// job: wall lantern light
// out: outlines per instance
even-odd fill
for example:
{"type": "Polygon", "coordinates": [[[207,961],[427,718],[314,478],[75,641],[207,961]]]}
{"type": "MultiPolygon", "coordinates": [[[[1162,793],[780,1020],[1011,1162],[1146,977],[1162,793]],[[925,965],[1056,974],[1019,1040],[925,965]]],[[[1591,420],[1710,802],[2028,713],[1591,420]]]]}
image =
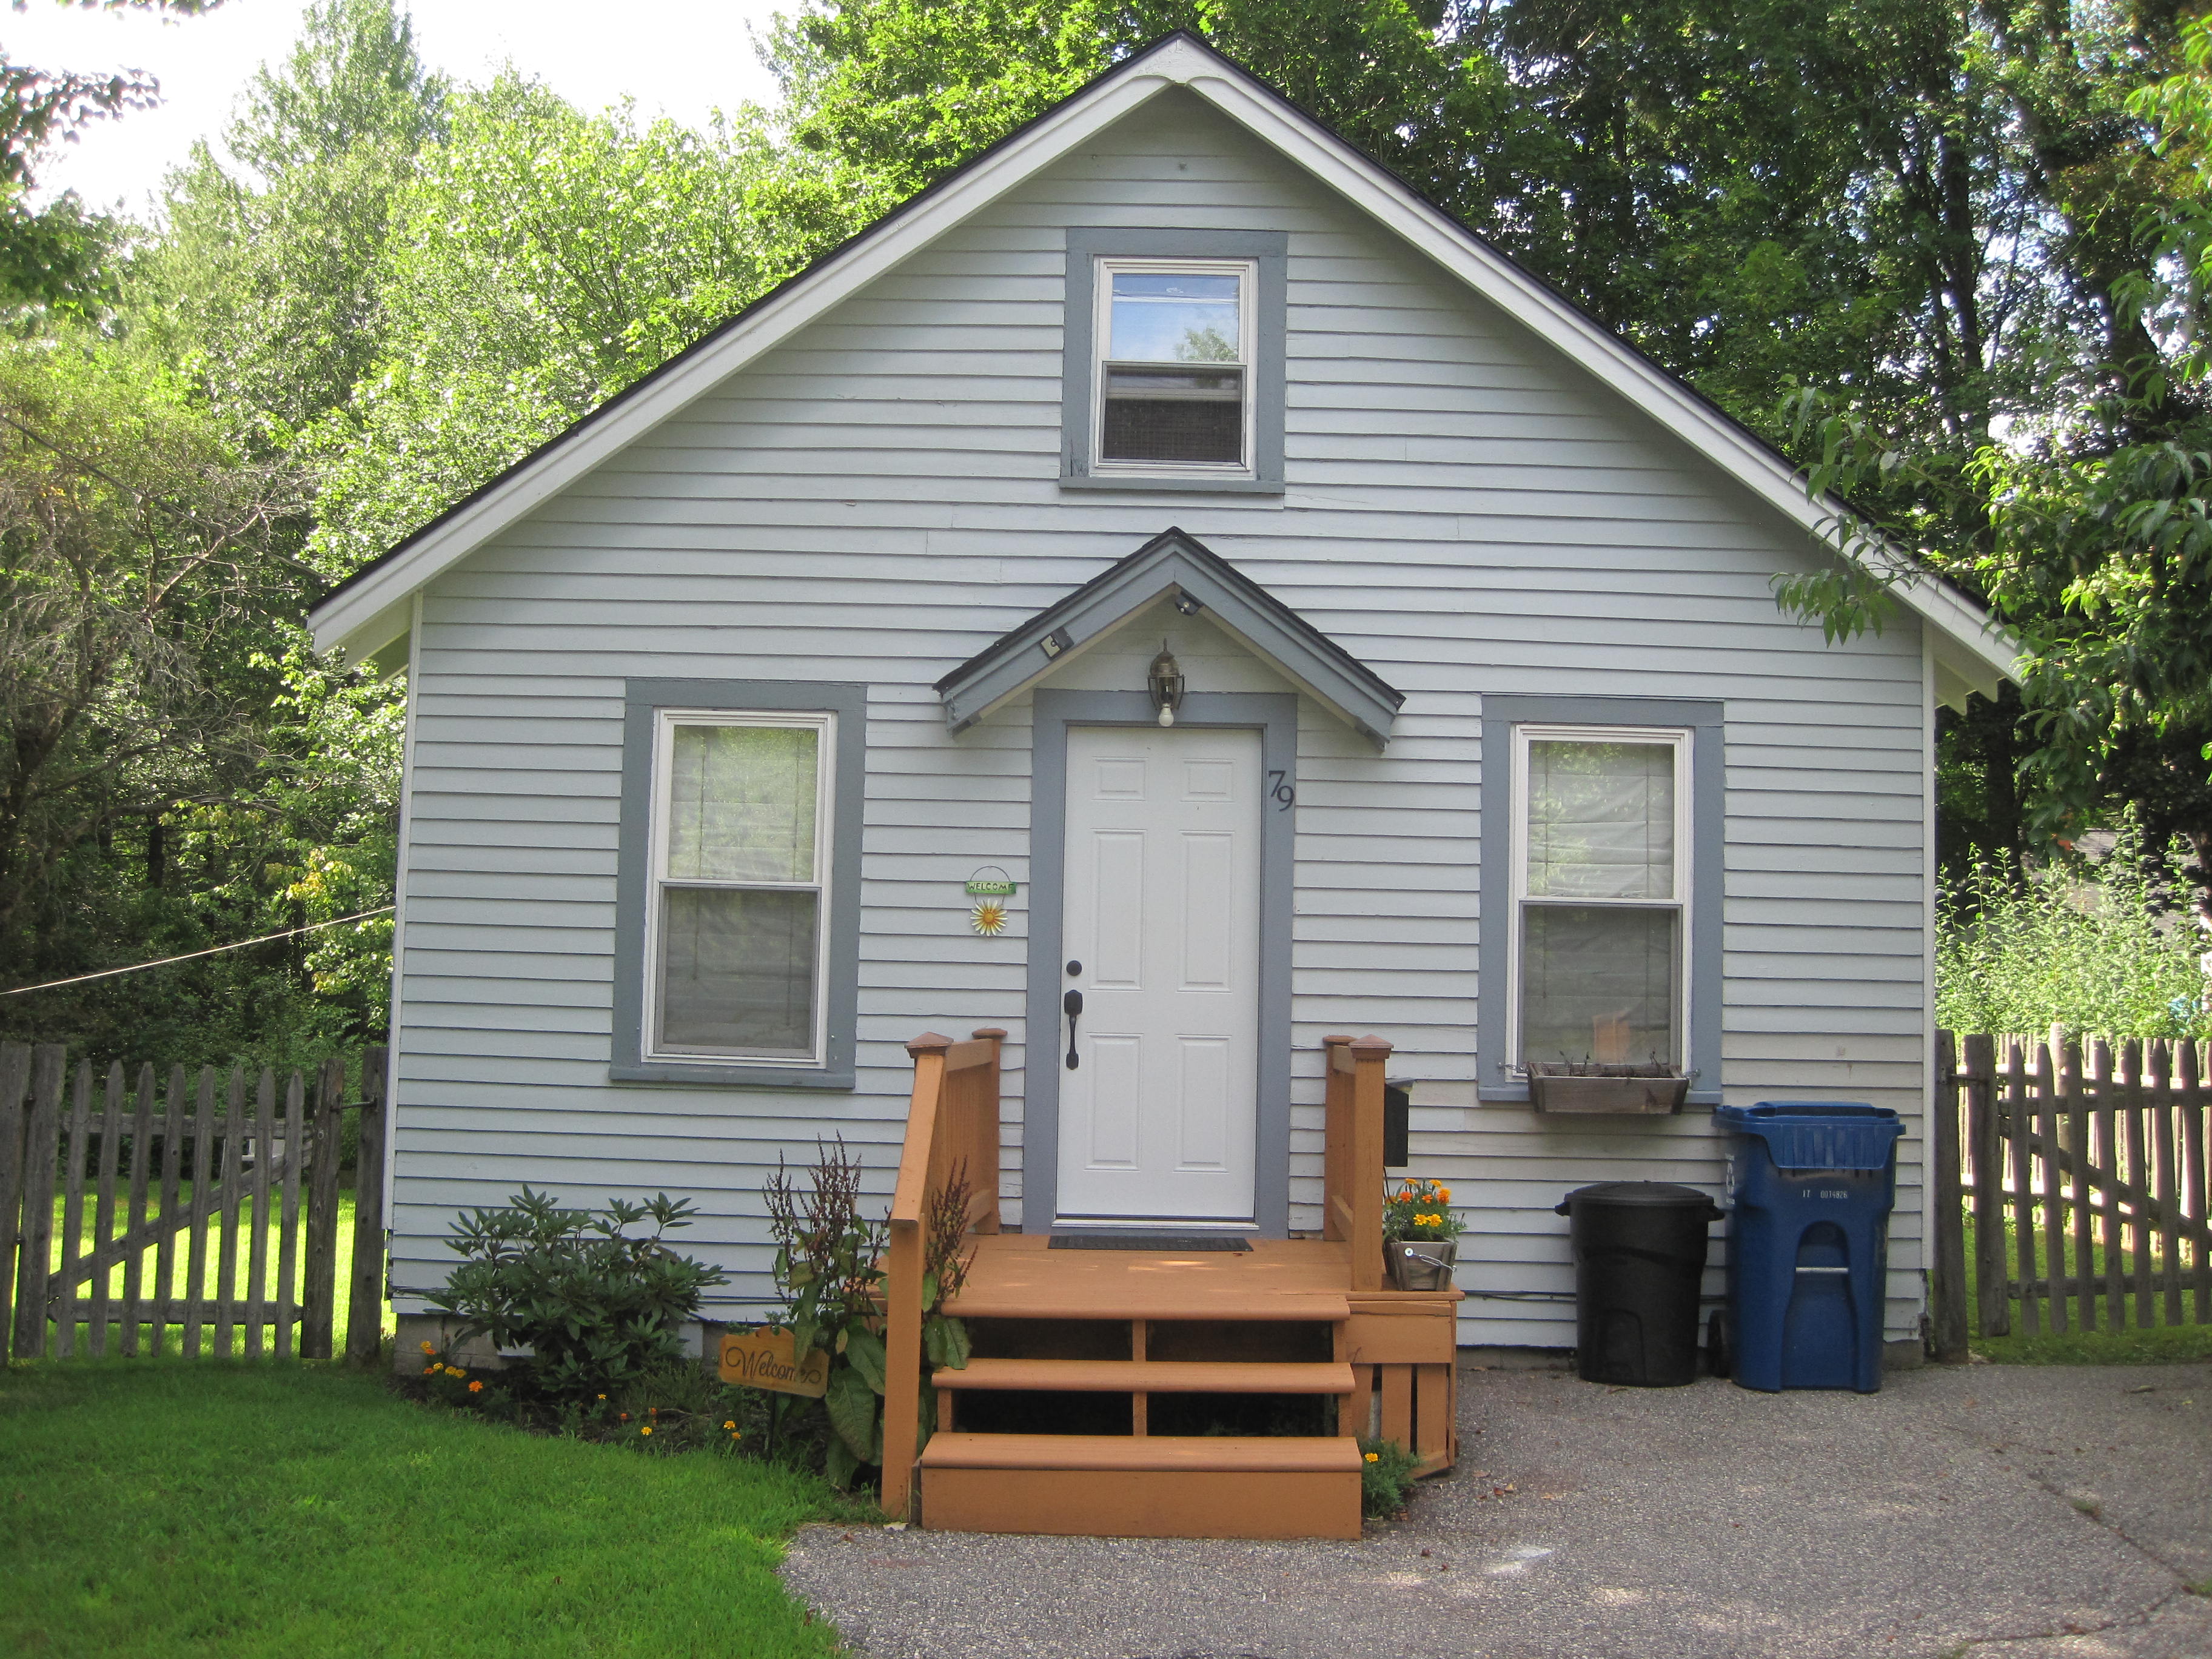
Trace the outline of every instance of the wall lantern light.
{"type": "Polygon", "coordinates": [[[1162,652],[1152,661],[1147,676],[1147,691],[1152,702],[1158,712],[1158,724],[1164,728],[1175,724],[1175,714],[1184,698],[1185,678],[1164,639],[1162,652]]]}

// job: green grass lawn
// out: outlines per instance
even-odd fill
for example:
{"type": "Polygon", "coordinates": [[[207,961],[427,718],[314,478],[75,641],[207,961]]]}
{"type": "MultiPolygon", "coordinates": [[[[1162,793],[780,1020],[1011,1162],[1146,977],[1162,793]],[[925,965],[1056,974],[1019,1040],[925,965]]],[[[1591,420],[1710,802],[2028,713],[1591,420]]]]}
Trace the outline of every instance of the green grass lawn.
{"type": "Polygon", "coordinates": [[[836,1635],[786,1594],[774,1574],[783,1540],[799,1522],[835,1515],[839,1499],[819,1480],[751,1461],[696,1454],[669,1457],[532,1434],[426,1409],[396,1397],[379,1378],[329,1365],[214,1363],[197,1365],[112,1361],[7,1366],[0,1379],[0,1652],[92,1656],[422,1656],[424,1659],[739,1655],[753,1659],[836,1654],[836,1635]]]}
{"type": "MultiPolygon", "coordinates": [[[[2029,1336],[2020,1300],[2010,1303],[2011,1334],[2002,1336],[1971,1335],[1970,1349],[1993,1362],[2014,1364],[2137,1364],[2212,1360],[2212,1325],[2166,1324],[2163,1293],[2153,1297],[2154,1324],[2147,1328],[2136,1324],[2136,1298],[2131,1291],[2125,1299],[2125,1324],[2119,1329],[2106,1329],[2106,1307],[2100,1290],[2096,1304],[2099,1329],[2085,1332],[2075,1328],[2063,1334],[2051,1332],[2049,1305],[2042,1309],[2042,1331],[2029,1336]]],[[[1966,1228],[1967,1303],[1970,1322],[1975,1319],[1977,1290],[1975,1229],[1970,1219],[1966,1228]]],[[[2006,1247],[2014,1277],[2018,1275],[2016,1233],[2008,1216],[2006,1247]]],[[[2183,1305],[2185,1322],[2194,1313],[2194,1290],[2185,1290],[2183,1305]]],[[[2094,1271],[2101,1274],[2106,1264],[2103,1247],[2094,1246],[2094,1271]]],[[[2069,1326],[2078,1326],[2079,1302],[2069,1302],[2069,1326]]]]}
{"type": "MultiPolygon", "coordinates": [[[[342,1352],[346,1340],[350,1299],[355,1212],[352,1189],[340,1188],[337,1237],[337,1279],[333,1337],[335,1349],[342,1352]]],[[[240,1200],[236,1231],[236,1299],[244,1300],[249,1283],[254,1206],[250,1196],[240,1200]]],[[[267,1260],[262,1291],[274,1310],[279,1273],[280,1203],[273,1195],[267,1224],[267,1260]]],[[[112,1301],[108,1352],[118,1351],[125,1270],[119,1261],[108,1273],[108,1289],[112,1301]]],[[[210,1221],[202,1283],[203,1294],[212,1297],[216,1291],[220,1265],[220,1232],[210,1221]]],[[[189,1236],[179,1234],[174,1245],[172,1294],[182,1295],[189,1278],[189,1236]]],[[[53,1243],[49,1265],[58,1270],[65,1232],[65,1199],[58,1194],[54,1200],[53,1243]]],[[[96,1208],[88,1196],[79,1231],[81,1249],[88,1255],[95,1244],[96,1208]]],[[[142,1255],[143,1296],[155,1295],[157,1254],[149,1249],[142,1255]]],[[[295,1304],[305,1284],[305,1231],[303,1214],[295,1274],[295,1304]]],[[[181,1352],[182,1324],[171,1324],[164,1338],[164,1354],[181,1352]]],[[[200,1341],[203,1355],[215,1352],[216,1335],[211,1310],[200,1341]]],[[[89,1327],[80,1321],[76,1335],[77,1354],[88,1353],[89,1327]]],[[[230,1352],[241,1356],[245,1352],[243,1330],[234,1330],[230,1352]]],[[[388,1302],[383,1310],[382,1328],[388,1335],[396,1327],[388,1302]]],[[[191,1184],[184,1182],[179,1197],[180,1209],[191,1202],[191,1184]]],[[[89,1297],[94,1287],[88,1282],[80,1286],[79,1297],[89,1297]]],[[[149,1216],[159,1214],[159,1202],[149,1198],[149,1216]]],[[[147,1333],[141,1329],[141,1350],[147,1352],[147,1333]]],[[[49,1352],[53,1352],[55,1332],[49,1330],[49,1352]]]]}

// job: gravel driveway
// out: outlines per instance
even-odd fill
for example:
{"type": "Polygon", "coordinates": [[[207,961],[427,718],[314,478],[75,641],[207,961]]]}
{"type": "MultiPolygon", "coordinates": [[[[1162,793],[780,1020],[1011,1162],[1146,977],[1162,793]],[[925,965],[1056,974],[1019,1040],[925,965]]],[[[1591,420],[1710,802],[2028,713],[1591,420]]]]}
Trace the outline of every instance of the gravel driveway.
{"type": "Polygon", "coordinates": [[[1670,1390],[1608,1389],[1558,1370],[1468,1370],[1462,1380],[1462,1464],[1455,1476],[1423,1484],[1405,1521],[1374,1526],[1358,1544],[1041,1539],[812,1527],[793,1544],[785,1578],[870,1659],[1498,1659],[1775,1656],[1777,1659],[2000,1653],[2025,1659],[2212,1659],[2212,1366],[2037,1368],[1978,1366],[1891,1372],[1881,1395],[1752,1394],[1718,1381],[1670,1390]]]}

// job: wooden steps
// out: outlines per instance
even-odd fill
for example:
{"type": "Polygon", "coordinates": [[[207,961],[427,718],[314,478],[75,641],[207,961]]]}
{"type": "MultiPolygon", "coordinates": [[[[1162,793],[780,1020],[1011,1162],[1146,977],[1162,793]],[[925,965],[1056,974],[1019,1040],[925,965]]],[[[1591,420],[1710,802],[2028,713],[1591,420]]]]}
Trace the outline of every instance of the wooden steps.
{"type": "Polygon", "coordinates": [[[1189,1361],[1077,1360],[1039,1358],[973,1358],[963,1370],[937,1370],[932,1380],[939,1389],[1129,1393],[1266,1395],[1269,1394],[1351,1395],[1356,1383],[1350,1364],[1292,1364],[1189,1361]]]}
{"type": "Polygon", "coordinates": [[[1274,1538],[1360,1536],[1362,1454],[1352,1437],[1263,1437],[939,1433],[932,1437],[921,1459],[922,1523],[932,1529],[1069,1535],[1274,1538]]]}

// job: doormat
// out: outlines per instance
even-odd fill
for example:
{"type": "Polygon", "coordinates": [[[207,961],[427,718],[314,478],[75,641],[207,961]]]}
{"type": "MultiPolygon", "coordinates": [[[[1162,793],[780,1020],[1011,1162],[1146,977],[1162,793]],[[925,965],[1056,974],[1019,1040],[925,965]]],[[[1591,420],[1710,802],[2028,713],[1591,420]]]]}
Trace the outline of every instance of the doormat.
{"type": "Polygon", "coordinates": [[[1233,1235],[1121,1234],[1088,1235],[1059,1234],[1050,1237],[1049,1249],[1131,1250],[1176,1252],[1249,1252],[1251,1246],[1247,1239],[1233,1235]]]}

